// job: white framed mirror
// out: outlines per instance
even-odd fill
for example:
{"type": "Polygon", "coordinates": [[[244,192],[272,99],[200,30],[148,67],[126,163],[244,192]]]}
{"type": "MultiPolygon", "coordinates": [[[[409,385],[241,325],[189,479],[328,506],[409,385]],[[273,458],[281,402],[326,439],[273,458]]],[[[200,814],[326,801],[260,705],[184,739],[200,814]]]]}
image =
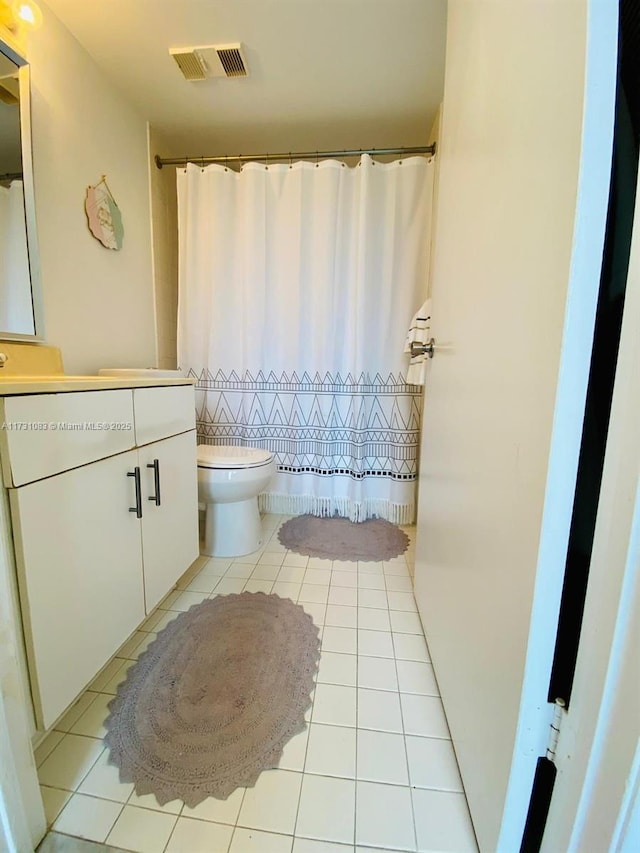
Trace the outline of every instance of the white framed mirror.
{"type": "Polygon", "coordinates": [[[37,237],[31,142],[30,97],[30,77],[28,62],[17,50],[5,41],[0,40],[0,340],[42,340],[44,336],[41,281],[37,237]]]}

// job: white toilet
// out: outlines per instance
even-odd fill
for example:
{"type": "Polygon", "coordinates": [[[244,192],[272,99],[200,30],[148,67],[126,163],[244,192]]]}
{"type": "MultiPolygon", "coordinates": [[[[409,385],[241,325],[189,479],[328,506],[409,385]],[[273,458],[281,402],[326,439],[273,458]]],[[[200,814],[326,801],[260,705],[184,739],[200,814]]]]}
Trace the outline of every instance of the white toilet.
{"type": "Polygon", "coordinates": [[[262,531],[257,499],[258,494],[265,489],[276,469],[274,454],[269,451],[251,447],[198,445],[197,452],[199,501],[206,504],[205,541],[202,552],[213,557],[234,557],[252,553],[262,545],[262,531]]]}

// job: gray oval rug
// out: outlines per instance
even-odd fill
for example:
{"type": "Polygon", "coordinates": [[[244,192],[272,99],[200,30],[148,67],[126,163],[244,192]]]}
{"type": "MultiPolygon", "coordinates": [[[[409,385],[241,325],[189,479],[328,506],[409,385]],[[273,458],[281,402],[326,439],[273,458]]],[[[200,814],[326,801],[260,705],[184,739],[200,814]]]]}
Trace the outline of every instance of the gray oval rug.
{"type": "Polygon", "coordinates": [[[278,539],[287,549],[306,556],[335,560],[356,561],[376,561],[389,560],[400,555],[407,549],[409,542],[407,534],[395,525],[383,519],[371,519],[357,523],[341,517],[319,517],[311,515],[302,515],[293,518],[284,523],[279,530],[278,539]]]}
{"type": "Polygon", "coordinates": [[[288,599],[262,593],[243,593],[219,596],[195,605],[168,624],[129,670],[109,708],[105,740],[110,748],[109,762],[119,768],[121,782],[134,782],[137,794],[154,794],[161,805],[179,797],[191,808],[209,796],[225,799],[238,787],[252,787],[263,770],[277,767],[285,743],[305,728],[304,715],[310,704],[319,657],[318,629],[302,608],[288,599]]]}

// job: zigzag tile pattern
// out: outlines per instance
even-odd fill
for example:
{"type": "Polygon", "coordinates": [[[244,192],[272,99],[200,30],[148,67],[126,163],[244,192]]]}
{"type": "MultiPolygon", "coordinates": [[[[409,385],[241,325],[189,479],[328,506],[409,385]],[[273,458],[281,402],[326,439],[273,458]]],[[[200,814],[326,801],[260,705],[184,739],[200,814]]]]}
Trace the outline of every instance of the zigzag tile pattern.
{"type": "Polygon", "coordinates": [[[188,375],[196,380],[198,441],[210,444],[244,444],[261,447],[275,453],[279,471],[290,474],[313,473],[323,476],[343,475],[358,479],[369,477],[385,477],[401,481],[416,480],[417,470],[422,387],[408,384],[403,374],[390,374],[386,377],[364,373],[357,375],[290,373],[231,373],[190,370],[188,375]]]}

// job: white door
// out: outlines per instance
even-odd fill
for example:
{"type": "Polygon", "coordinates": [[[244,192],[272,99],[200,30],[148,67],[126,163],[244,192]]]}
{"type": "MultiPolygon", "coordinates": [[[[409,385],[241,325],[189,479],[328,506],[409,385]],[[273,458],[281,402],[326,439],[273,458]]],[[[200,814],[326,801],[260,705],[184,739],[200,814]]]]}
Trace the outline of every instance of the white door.
{"type": "Polygon", "coordinates": [[[584,616],[570,705],[562,722],[555,763],[558,769],[543,843],[544,852],[566,851],[640,850],[640,820],[634,827],[630,818],[635,804],[640,819],[640,669],[637,662],[640,645],[640,441],[640,240],[640,183],[637,184],[634,226],[614,390],[596,524],[584,616]]]}
{"type": "Polygon", "coordinates": [[[135,506],[134,480],[127,475],[137,466],[137,451],[130,451],[10,491],[22,612],[35,706],[40,729],[48,729],[144,619],[140,524],[130,507],[135,506]]]}
{"type": "Polygon", "coordinates": [[[518,850],[537,756],[543,753],[548,713],[546,694],[575,478],[607,205],[615,78],[616,4],[450,0],[441,139],[439,145],[439,190],[432,277],[433,331],[438,346],[427,377],[419,490],[416,595],[461,770],[480,849],[489,853],[518,850]],[[541,606],[531,613],[535,585],[541,606]]]}
{"type": "Polygon", "coordinates": [[[142,480],[142,538],[146,612],[150,613],[197,557],[199,552],[198,537],[197,471],[195,431],[191,431],[145,446],[138,451],[142,480]]]}

